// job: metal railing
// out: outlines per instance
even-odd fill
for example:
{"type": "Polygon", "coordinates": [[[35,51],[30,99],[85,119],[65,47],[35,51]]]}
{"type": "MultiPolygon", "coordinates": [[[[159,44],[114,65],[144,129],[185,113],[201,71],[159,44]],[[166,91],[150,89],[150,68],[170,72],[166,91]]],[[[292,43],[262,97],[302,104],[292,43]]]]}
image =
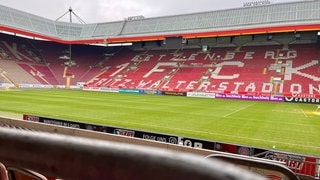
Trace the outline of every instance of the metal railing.
{"type": "Polygon", "coordinates": [[[249,157],[238,155],[219,154],[215,154],[207,157],[207,158],[212,159],[218,159],[238,165],[238,166],[243,168],[248,169],[259,174],[260,174],[269,179],[278,179],[295,180],[299,180],[300,178],[291,170],[282,163],[280,162],[268,160],[249,157]]]}

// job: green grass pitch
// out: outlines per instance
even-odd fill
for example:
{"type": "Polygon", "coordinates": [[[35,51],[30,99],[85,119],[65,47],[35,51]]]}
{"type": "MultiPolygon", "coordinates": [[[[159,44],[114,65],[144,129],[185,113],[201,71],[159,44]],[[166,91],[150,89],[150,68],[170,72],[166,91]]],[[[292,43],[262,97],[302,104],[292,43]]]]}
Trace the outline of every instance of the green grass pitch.
{"type": "Polygon", "coordinates": [[[316,113],[317,105],[289,103],[277,103],[235,100],[210,99],[168,96],[123,94],[74,90],[10,90],[8,91],[0,91],[0,114],[4,115],[8,114],[22,116],[22,114],[28,114],[61,119],[120,127],[182,136],[215,141],[219,141],[271,149],[274,145],[277,150],[320,156],[320,110],[316,113]]]}

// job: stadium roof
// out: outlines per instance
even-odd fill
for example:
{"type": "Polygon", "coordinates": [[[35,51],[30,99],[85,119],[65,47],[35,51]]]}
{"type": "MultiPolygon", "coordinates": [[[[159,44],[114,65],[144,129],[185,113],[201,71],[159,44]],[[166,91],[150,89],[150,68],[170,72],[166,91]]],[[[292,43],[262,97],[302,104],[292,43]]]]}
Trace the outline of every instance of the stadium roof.
{"type": "Polygon", "coordinates": [[[63,43],[75,44],[80,43],[84,44],[91,43],[116,43],[157,40],[161,40],[167,37],[181,36],[185,38],[194,38],[241,35],[248,34],[258,34],[282,32],[311,31],[316,31],[320,30],[320,0],[308,1],[274,4],[262,6],[247,7],[224,10],[161,17],[151,18],[135,17],[120,21],[101,23],[84,24],[63,22],[55,21],[4,6],[0,6],[0,30],[47,40],[63,43]]]}

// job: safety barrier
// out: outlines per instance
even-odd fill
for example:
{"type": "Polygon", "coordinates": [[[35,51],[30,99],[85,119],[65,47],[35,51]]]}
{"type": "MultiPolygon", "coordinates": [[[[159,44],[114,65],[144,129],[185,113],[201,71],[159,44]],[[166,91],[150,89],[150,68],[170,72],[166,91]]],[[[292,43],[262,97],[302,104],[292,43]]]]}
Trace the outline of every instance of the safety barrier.
{"type": "Polygon", "coordinates": [[[115,180],[147,180],[151,179],[155,180],[182,179],[186,180],[203,179],[211,180],[224,179],[251,179],[253,180],[264,179],[263,177],[218,160],[212,161],[193,154],[177,152],[155,148],[112,142],[91,139],[64,135],[2,127],[0,127],[0,160],[5,166],[23,167],[37,172],[49,177],[56,177],[71,180],[75,179],[80,180],[85,179],[98,180],[102,179],[115,180]]]}

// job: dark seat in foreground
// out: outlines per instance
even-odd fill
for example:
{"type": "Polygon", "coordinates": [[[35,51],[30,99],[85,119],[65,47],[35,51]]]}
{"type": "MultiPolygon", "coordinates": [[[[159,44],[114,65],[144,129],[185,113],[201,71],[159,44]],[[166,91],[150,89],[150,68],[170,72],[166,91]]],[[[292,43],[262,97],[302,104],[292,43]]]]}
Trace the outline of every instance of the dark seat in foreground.
{"type": "Polygon", "coordinates": [[[250,179],[255,180],[264,178],[230,164],[227,164],[218,160],[212,161],[196,155],[158,149],[133,145],[97,140],[53,134],[0,127],[0,161],[7,166],[27,168],[42,174],[48,177],[58,177],[64,179],[80,179],[92,180],[96,179],[121,180],[144,180],[151,179],[156,180],[173,179],[196,180],[206,179],[210,180],[217,179],[250,179]]]}

